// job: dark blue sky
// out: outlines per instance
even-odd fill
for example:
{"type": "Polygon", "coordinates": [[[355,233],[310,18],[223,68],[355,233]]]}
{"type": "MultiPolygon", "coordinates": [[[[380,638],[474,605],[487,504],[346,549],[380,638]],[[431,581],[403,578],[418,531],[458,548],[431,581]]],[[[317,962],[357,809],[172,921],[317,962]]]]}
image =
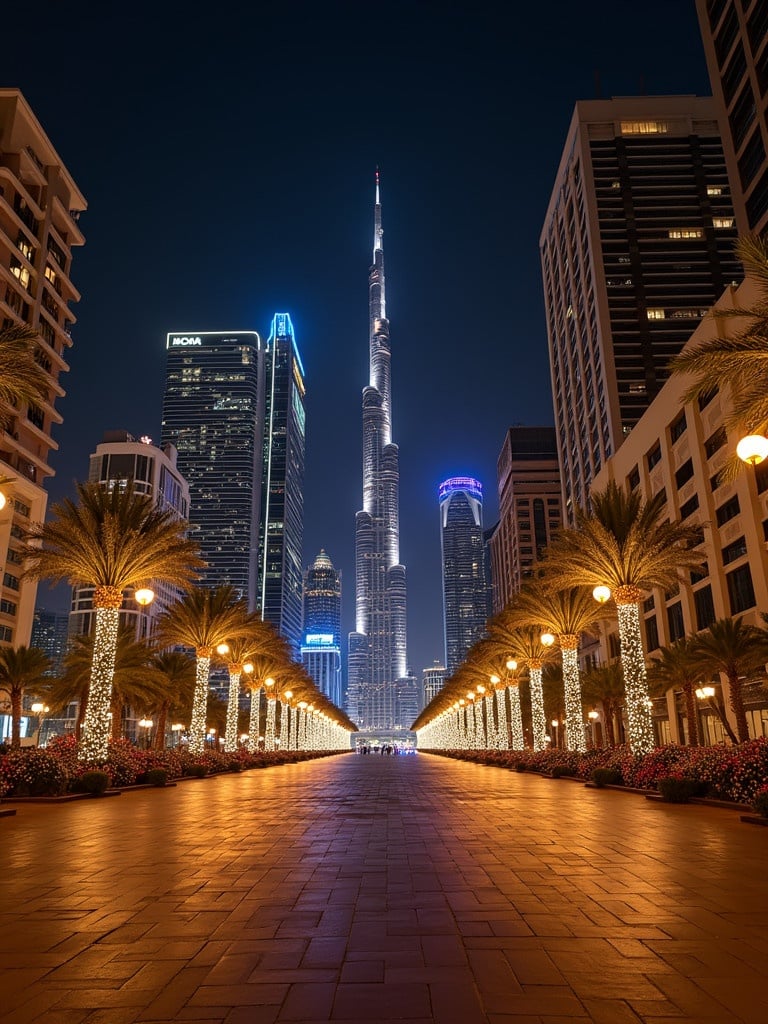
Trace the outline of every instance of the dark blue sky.
{"type": "MultiPolygon", "coordinates": [[[[381,166],[389,313],[393,346],[394,438],[401,447],[401,554],[409,573],[409,661],[417,673],[443,652],[437,486],[447,475],[472,474],[486,485],[486,524],[496,521],[495,465],[507,426],[548,424],[553,422],[538,251],[539,233],[575,100],[601,95],[710,93],[693,0],[646,0],[642,3],[553,2],[525,6],[525,28],[517,4],[426,2],[333,3],[273,2],[205,6],[139,0],[115,13],[89,3],[42,3],[23,14],[6,11],[1,85],[21,88],[90,203],[80,222],[88,242],[75,258],[73,277],[82,294],[57,438],[52,498],[70,495],[104,429],[121,428],[159,438],[164,375],[164,341],[167,330],[255,329],[265,334],[274,311],[291,312],[308,381],[305,562],[324,546],[344,575],[344,628],[353,627],[354,514],[361,504],[361,391],[367,380],[367,275],[371,253],[374,167],[381,166]]],[[[42,590],[39,602],[60,607],[65,596],[42,590]]]]}

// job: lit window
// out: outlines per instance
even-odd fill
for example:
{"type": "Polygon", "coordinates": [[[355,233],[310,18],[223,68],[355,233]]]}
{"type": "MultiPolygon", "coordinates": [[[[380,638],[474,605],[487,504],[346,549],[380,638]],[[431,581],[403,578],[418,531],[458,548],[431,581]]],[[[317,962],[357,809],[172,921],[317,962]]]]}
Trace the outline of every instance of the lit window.
{"type": "Polygon", "coordinates": [[[11,257],[10,266],[10,271],[20,282],[25,289],[29,291],[30,281],[30,273],[28,269],[22,265],[15,257],[11,257]]]}
{"type": "Polygon", "coordinates": [[[660,320],[665,319],[665,310],[660,308],[652,308],[647,310],[647,320],[660,320]]]}
{"type": "Polygon", "coordinates": [[[573,316],[573,310],[572,305],[569,304],[566,311],[566,317],[568,318],[572,318],[573,316]]]}
{"type": "Polygon", "coordinates": [[[722,195],[722,188],[718,186],[707,186],[707,196],[718,196],[722,195]]]}
{"type": "Polygon", "coordinates": [[[665,134],[669,132],[669,124],[662,121],[622,121],[620,125],[621,135],[665,134]]]}
{"type": "Polygon", "coordinates": [[[671,239],[701,239],[704,237],[704,233],[702,229],[686,228],[680,229],[670,229],[667,236],[671,239]]]}
{"type": "Polygon", "coordinates": [[[647,390],[646,384],[638,382],[639,383],[633,383],[629,385],[629,393],[636,395],[645,394],[647,390]]]}
{"type": "Polygon", "coordinates": [[[612,180],[611,188],[614,189],[619,189],[620,187],[620,181],[614,180],[613,182],[612,180]]]}
{"type": "Polygon", "coordinates": [[[713,226],[720,229],[727,228],[725,229],[733,227],[734,220],[732,217],[714,217],[713,220],[713,226]]]}
{"type": "Polygon", "coordinates": [[[46,264],[44,273],[47,280],[55,284],[57,277],[57,275],[53,268],[46,264]]]}

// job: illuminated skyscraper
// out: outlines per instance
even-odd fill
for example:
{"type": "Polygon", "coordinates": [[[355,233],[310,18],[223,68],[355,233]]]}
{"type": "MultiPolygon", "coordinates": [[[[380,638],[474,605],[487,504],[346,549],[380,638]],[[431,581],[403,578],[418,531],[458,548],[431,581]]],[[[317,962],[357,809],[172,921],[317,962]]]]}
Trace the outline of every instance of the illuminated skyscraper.
{"type": "Polygon", "coordinates": [[[377,171],[375,196],[373,261],[369,275],[369,348],[370,368],[369,385],[363,389],[363,509],[356,514],[356,627],[349,637],[349,713],[362,729],[389,729],[395,726],[409,727],[410,723],[397,721],[397,681],[406,677],[406,570],[400,563],[399,540],[399,449],[392,441],[390,351],[389,323],[386,317],[384,260],[379,180],[377,171]]]}
{"type": "Polygon", "coordinates": [[[304,575],[304,620],[301,651],[302,662],[320,690],[335,704],[341,708],[342,702],[341,652],[341,576],[326,553],[322,550],[304,575]]]}
{"type": "Polygon", "coordinates": [[[439,489],[444,615],[445,663],[448,675],[452,675],[464,659],[469,648],[484,635],[489,611],[489,591],[482,517],[482,484],[471,477],[454,477],[443,482],[439,489]]]}
{"type": "Polygon", "coordinates": [[[286,313],[276,313],[273,319],[265,356],[265,418],[264,425],[261,510],[259,533],[259,577],[257,602],[263,618],[268,621],[289,641],[297,657],[301,646],[302,602],[303,495],[305,442],[305,392],[304,373],[290,316],[286,313]]]}
{"type": "Polygon", "coordinates": [[[167,370],[160,446],[171,444],[177,449],[177,468],[190,487],[189,518],[208,568],[203,575],[203,585],[231,584],[252,609],[256,609],[258,532],[261,493],[262,447],[264,416],[264,352],[258,333],[251,331],[213,332],[175,332],[167,335],[167,370]]]}

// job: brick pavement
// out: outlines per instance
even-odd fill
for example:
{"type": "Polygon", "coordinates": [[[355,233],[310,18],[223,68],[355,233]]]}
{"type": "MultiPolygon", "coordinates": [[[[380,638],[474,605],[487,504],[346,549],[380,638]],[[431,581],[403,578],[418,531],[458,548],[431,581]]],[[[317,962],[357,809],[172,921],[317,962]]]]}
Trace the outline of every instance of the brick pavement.
{"type": "Polygon", "coordinates": [[[42,806],[20,805],[17,816],[0,820],[0,1018],[4,1024],[166,1024],[169,1020],[219,1024],[409,1021],[413,1024],[574,1024],[726,1024],[766,1020],[768,830],[742,824],[735,813],[704,807],[655,804],[638,797],[428,756],[390,758],[349,756],[191,782],[175,788],[128,793],[117,799],[42,806]]]}

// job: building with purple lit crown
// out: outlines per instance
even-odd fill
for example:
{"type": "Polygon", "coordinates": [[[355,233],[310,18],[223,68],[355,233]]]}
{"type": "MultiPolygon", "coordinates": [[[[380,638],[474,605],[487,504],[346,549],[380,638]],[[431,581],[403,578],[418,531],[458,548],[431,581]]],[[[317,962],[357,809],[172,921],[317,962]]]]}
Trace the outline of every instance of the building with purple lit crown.
{"type": "Polygon", "coordinates": [[[484,635],[489,611],[489,590],[482,517],[482,483],[470,477],[453,477],[443,482],[439,489],[444,615],[445,665],[449,677],[458,668],[470,647],[484,635]]]}
{"type": "Polygon", "coordinates": [[[363,507],[356,515],[355,596],[355,630],[349,636],[348,712],[362,730],[389,730],[397,727],[408,728],[411,721],[400,721],[397,698],[399,681],[407,677],[406,635],[406,570],[400,562],[399,541],[399,449],[392,439],[391,391],[389,322],[386,317],[384,261],[379,182],[377,171],[375,202],[373,260],[369,275],[369,382],[363,391],[363,507]]]}

